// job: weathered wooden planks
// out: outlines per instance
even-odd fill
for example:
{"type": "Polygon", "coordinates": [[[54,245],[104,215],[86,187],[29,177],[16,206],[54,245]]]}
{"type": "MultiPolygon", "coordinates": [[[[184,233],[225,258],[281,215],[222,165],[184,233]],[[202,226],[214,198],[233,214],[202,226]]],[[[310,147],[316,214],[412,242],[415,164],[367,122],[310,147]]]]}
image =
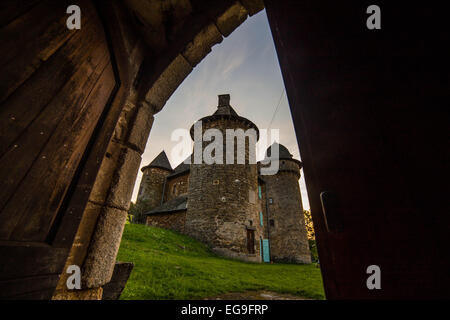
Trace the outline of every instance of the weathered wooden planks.
{"type": "Polygon", "coordinates": [[[66,29],[66,23],[67,17],[66,10],[68,3],[67,1],[44,1],[12,22],[0,29],[0,39],[2,39],[2,48],[3,52],[0,56],[0,66],[2,70],[0,85],[0,102],[4,101],[15,90],[71,36],[77,32],[66,29]]]}
{"type": "Polygon", "coordinates": [[[24,272],[28,276],[57,273],[63,266],[65,261],[55,263],[63,258],[64,258],[67,252],[64,248],[52,248],[51,246],[43,244],[39,245],[37,244],[26,246],[22,246],[16,243],[12,242],[8,245],[0,244],[0,257],[2,257],[2,262],[0,265],[0,282],[20,278],[24,272]],[[17,257],[21,257],[21,264],[18,268],[17,261],[17,257]]]}
{"type": "Polygon", "coordinates": [[[29,10],[39,2],[39,0],[2,0],[0,3],[0,28],[8,24],[12,21],[15,21],[19,17],[29,10]]]}
{"type": "MultiPolygon", "coordinates": [[[[35,72],[31,77],[9,96],[7,100],[0,104],[0,156],[4,154],[8,147],[13,146],[13,142],[19,136],[50,101],[70,78],[82,61],[88,57],[93,48],[93,44],[100,41],[102,37],[97,33],[93,32],[92,23],[86,16],[84,28],[79,31],[55,54],[44,64],[39,68],[39,72],[35,72]]],[[[0,73],[0,82],[8,83],[10,80],[0,73]]]]}
{"type": "MultiPolygon", "coordinates": [[[[108,63],[82,107],[78,114],[67,115],[60,125],[43,152],[54,155],[47,162],[43,161],[34,164],[30,174],[34,173],[46,177],[44,181],[38,181],[28,184],[16,194],[17,200],[39,186],[45,188],[46,192],[41,194],[39,201],[33,206],[22,211],[32,213],[35,209],[40,214],[23,215],[10,238],[25,241],[44,241],[74,174],[97,121],[115,85],[115,80],[109,60],[105,59],[108,63]],[[67,129],[71,134],[64,133],[67,129]],[[59,168],[59,173],[53,173],[59,168]]],[[[17,203],[14,211],[21,210],[24,206],[17,203]]]]}
{"type": "Polygon", "coordinates": [[[108,1],[79,0],[76,4],[82,8],[82,30],[70,31],[65,28],[67,0],[36,1],[32,0],[14,2],[6,0],[0,4],[0,31],[2,41],[13,49],[0,52],[0,66],[9,73],[0,74],[0,177],[2,184],[0,191],[0,298],[47,299],[51,297],[68,255],[77,228],[101,161],[123,105],[128,94],[135,69],[129,75],[130,51],[124,51],[123,30],[115,28],[117,19],[108,1]],[[2,37],[15,28],[16,37],[2,37]],[[39,17],[39,12],[44,12],[55,18],[39,17]],[[19,25],[26,29],[35,26],[37,30],[19,30],[19,25]],[[56,13],[56,6],[65,9],[56,13]],[[34,42],[33,34],[40,38],[34,42]],[[103,8],[97,12],[97,5],[103,8]]]}
{"type": "MultiPolygon", "coordinates": [[[[0,191],[0,239],[22,241],[44,241],[50,228],[95,126],[108,100],[115,85],[114,75],[109,60],[109,52],[100,22],[95,16],[95,10],[91,3],[83,7],[84,20],[83,28],[70,38],[55,52],[55,43],[60,43],[58,34],[49,33],[47,37],[54,36],[50,39],[41,39],[47,46],[39,46],[31,50],[42,62],[42,57],[48,53],[54,54],[28,78],[1,106],[0,128],[1,138],[0,176],[3,180],[3,187],[0,191]],[[42,190],[38,197],[37,190],[42,190]]],[[[38,6],[27,13],[36,15],[42,8],[38,6]]],[[[8,60],[2,55],[1,61],[8,60]]],[[[30,59],[28,52],[24,58],[30,59]]]]}

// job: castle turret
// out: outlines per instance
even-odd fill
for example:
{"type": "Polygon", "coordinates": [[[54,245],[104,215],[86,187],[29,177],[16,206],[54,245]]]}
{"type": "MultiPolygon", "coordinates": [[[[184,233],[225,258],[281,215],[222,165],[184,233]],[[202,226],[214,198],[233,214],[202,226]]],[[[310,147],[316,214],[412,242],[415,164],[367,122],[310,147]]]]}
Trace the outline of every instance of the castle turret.
{"type": "Polygon", "coordinates": [[[300,170],[302,166],[301,162],[293,158],[289,151],[285,146],[275,143],[266,150],[266,159],[270,158],[272,162],[277,160],[279,167],[278,172],[273,175],[265,175],[264,178],[267,195],[270,242],[270,251],[272,260],[280,262],[311,263],[311,257],[307,235],[299,184],[300,170]],[[275,159],[275,151],[272,156],[272,150],[278,146],[279,156],[275,159]]]}
{"type": "Polygon", "coordinates": [[[141,181],[138,195],[137,200],[139,202],[145,202],[145,210],[150,210],[160,205],[162,201],[165,180],[168,175],[172,173],[172,169],[169,161],[165,152],[166,151],[162,151],[150,164],[142,168],[143,176],[141,181]]]}
{"type": "MultiPolygon", "coordinates": [[[[262,226],[258,224],[259,219],[260,205],[257,194],[258,186],[258,175],[256,163],[252,161],[256,152],[256,142],[259,133],[257,126],[247,119],[239,116],[229,103],[230,95],[220,95],[217,109],[212,115],[200,119],[191,129],[191,135],[194,140],[194,161],[191,165],[189,183],[186,223],[185,232],[189,235],[208,244],[214,251],[222,255],[249,261],[261,261],[259,245],[259,240],[262,233],[262,226]],[[199,154],[209,150],[211,142],[216,142],[223,146],[222,164],[210,164],[202,157],[201,162],[197,164],[199,154]],[[254,138],[246,138],[246,143],[240,145],[237,138],[230,139],[228,143],[229,149],[234,151],[231,157],[232,163],[227,162],[227,129],[241,129],[254,138]],[[203,143],[196,138],[196,134],[204,134],[207,129],[216,129],[222,134],[223,140],[203,141],[203,143]],[[201,122],[202,127],[200,133],[195,131],[198,126],[201,122]],[[231,143],[235,145],[231,149],[231,143]]],[[[212,154],[218,156],[216,149],[212,154]]]]}

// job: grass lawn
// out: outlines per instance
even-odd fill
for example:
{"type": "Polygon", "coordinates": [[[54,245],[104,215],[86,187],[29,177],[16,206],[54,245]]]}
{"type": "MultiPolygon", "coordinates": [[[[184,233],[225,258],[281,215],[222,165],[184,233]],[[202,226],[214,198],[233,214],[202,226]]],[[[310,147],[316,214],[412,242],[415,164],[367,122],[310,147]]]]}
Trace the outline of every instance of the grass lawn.
{"type": "Polygon", "coordinates": [[[269,264],[247,263],[219,257],[211,252],[207,246],[189,237],[168,230],[136,224],[126,224],[117,260],[135,263],[134,268],[120,299],[198,299],[210,297],[229,292],[243,292],[249,290],[267,290],[282,293],[286,293],[314,299],[325,299],[320,271],[315,265],[269,264]]]}

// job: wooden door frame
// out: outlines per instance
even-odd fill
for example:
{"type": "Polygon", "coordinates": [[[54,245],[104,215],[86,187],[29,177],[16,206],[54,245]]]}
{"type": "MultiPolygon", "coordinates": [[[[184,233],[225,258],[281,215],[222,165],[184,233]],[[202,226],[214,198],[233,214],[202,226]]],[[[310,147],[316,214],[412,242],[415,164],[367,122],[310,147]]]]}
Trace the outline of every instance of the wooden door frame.
{"type": "Polygon", "coordinates": [[[0,242],[0,256],[4,257],[1,267],[3,275],[17,275],[17,278],[8,279],[1,281],[0,296],[4,298],[21,299],[50,299],[55,288],[68,256],[101,164],[121,111],[129,94],[132,83],[131,76],[128,71],[128,63],[123,53],[123,43],[117,32],[111,30],[115,26],[108,20],[112,18],[108,4],[101,0],[99,1],[91,0],[102,26],[110,55],[110,59],[116,84],[113,89],[86,147],[71,183],[54,220],[46,242],[35,244],[31,243],[26,247],[15,246],[21,243],[6,241],[0,242]],[[16,259],[21,260],[21,271],[18,275],[16,268],[16,259]],[[36,274],[32,277],[37,281],[30,281],[27,274],[36,274]]]}
{"type": "Polygon", "coordinates": [[[246,231],[247,235],[247,251],[249,251],[248,254],[255,254],[255,230],[249,229],[247,227],[246,231]],[[253,244],[252,246],[250,245],[253,244]]]}

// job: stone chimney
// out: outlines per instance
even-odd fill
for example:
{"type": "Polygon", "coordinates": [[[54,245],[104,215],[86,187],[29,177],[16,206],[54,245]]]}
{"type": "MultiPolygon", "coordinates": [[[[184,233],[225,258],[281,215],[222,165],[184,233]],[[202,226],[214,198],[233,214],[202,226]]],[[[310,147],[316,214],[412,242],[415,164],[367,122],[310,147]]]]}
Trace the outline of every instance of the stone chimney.
{"type": "Polygon", "coordinates": [[[223,95],[218,95],[218,107],[225,106],[229,106],[230,104],[230,95],[228,94],[221,94],[223,95]]]}

